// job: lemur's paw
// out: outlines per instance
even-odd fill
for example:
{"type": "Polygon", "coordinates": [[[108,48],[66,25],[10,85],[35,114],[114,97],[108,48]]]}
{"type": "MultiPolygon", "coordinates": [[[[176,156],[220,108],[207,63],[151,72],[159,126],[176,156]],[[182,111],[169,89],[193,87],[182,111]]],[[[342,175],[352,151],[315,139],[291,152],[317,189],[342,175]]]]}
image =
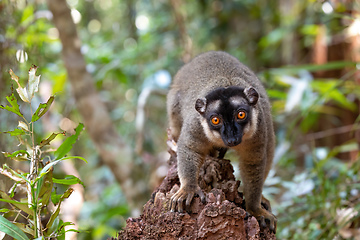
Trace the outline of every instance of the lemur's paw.
{"type": "Polygon", "coordinates": [[[201,201],[205,204],[206,202],[206,198],[203,192],[200,188],[199,186],[190,186],[192,187],[186,186],[188,187],[182,187],[171,197],[170,202],[170,210],[173,212],[179,211],[177,212],[183,213],[184,211],[184,200],[185,202],[185,208],[186,212],[190,212],[191,202],[196,193],[200,197],[201,201]]]}

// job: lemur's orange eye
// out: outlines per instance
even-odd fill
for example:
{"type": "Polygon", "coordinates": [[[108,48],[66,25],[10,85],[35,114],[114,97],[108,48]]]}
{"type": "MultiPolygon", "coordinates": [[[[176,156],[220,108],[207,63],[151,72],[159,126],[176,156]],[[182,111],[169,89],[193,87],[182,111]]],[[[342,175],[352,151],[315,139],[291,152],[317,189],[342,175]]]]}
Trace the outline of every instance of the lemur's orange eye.
{"type": "Polygon", "coordinates": [[[238,119],[242,120],[246,118],[246,112],[244,111],[239,111],[237,116],[238,118],[238,119]]]}
{"type": "Polygon", "coordinates": [[[220,118],[219,118],[215,116],[211,118],[211,122],[213,125],[217,125],[220,124],[220,118]]]}

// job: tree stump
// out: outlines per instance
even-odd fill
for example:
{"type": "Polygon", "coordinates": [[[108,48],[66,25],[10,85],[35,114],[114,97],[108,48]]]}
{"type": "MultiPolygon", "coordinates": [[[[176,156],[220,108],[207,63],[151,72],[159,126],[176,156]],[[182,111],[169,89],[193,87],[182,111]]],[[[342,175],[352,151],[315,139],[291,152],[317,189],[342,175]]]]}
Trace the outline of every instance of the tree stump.
{"type": "Polygon", "coordinates": [[[201,168],[199,176],[199,184],[201,188],[206,196],[206,204],[203,204],[198,196],[194,197],[191,207],[191,213],[169,212],[169,202],[172,195],[179,189],[180,183],[177,174],[177,168],[176,153],[172,152],[169,162],[171,166],[166,177],[158,188],[152,195],[151,199],[144,205],[143,214],[138,218],[130,218],[126,220],[127,224],[124,230],[120,231],[118,237],[113,239],[157,239],[171,240],[180,239],[182,240],[207,239],[222,240],[220,239],[253,240],[257,240],[264,239],[269,240],[276,239],[275,234],[270,232],[269,228],[261,229],[255,217],[251,216],[244,210],[245,204],[242,193],[237,190],[240,185],[240,181],[236,180],[233,173],[233,168],[229,160],[208,157],[201,168]]]}

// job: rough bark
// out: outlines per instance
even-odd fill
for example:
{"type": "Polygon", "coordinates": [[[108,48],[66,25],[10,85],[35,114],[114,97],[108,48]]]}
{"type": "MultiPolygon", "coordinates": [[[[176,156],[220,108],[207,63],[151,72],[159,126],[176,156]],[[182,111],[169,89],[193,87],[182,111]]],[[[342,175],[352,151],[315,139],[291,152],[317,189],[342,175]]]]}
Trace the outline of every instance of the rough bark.
{"type": "Polygon", "coordinates": [[[59,32],[59,36],[62,44],[62,55],[76,102],[76,105],[83,119],[85,127],[95,146],[104,164],[108,166],[121,186],[126,197],[130,207],[135,211],[141,208],[143,196],[149,194],[146,190],[146,184],[140,184],[135,178],[144,174],[143,170],[141,166],[136,166],[132,163],[133,157],[133,151],[118,134],[104,103],[101,100],[95,88],[93,79],[86,69],[86,63],[80,50],[81,44],[76,28],[71,16],[70,10],[66,3],[66,0],[48,0],[47,2],[49,9],[53,15],[53,21],[59,32]]]}
{"type": "Polygon", "coordinates": [[[157,190],[152,194],[152,198],[145,204],[142,215],[138,218],[129,218],[125,229],[119,233],[118,237],[113,239],[164,239],[168,240],[175,239],[217,239],[242,239],[247,240],[272,239],[276,239],[275,234],[270,232],[268,228],[261,230],[257,221],[253,216],[248,215],[244,209],[245,205],[242,194],[238,189],[240,181],[235,180],[233,173],[233,168],[229,160],[211,158],[207,158],[201,169],[199,183],[206,196],[208,202],[204,205],[197,196],[192,201],[191,213],[180,213],[170,212],[168,206],[170,198],[179,188],[180,183],[177,173],[176,155],[173,153],[169,161],[171,165],[167,175],[157,190]]]}

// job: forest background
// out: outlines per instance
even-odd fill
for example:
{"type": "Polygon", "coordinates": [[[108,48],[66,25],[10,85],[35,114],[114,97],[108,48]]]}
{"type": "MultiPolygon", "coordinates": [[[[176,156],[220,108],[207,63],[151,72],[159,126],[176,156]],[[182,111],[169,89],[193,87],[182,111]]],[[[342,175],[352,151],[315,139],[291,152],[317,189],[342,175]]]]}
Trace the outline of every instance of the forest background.
{"type": "MultiPolygon", "coordinates": [[[[360,71],[360,2],[347,0],[316,1],[312,0],[249,0],[227,1],[205,0],[194,1],[176,0],[104,0],[66,0],[71,13],[67,18],[58,14],[64,0],[2,0],[0,6],[0,103],[6,106],[6,96],[11,95],[11,85],[16,85],[7,72],[12,69],[25,86],[31,64],[38,66],[37,75],[41,75],[39,90],[33,101],[33,108],[55,94],[55,100],[34,130],[38,141],[54,132],[65,131],[72,135],[78,123],[84,123],[85,129],[72,149],[71,154],[83,157],[89,162],[66,160],[55,167],[52,175],[58,179],[73,175],[81,179],[85,188],[81,184],[73,185],[74,193],[63,202],[61,217],[74,223],[80,233],[69,232],[68,239],[105,239],[114,235],[123,227],[127,218],[141,214],[141,208],[167,173],[167,141],[166,94],[172,77],[183,64],[202,52],[213,50],[222,50],[232,54],[255,71],[263,82],[271,99],[277,142],[274,166],[265,184],[264,195],[271,200],[273,210],[278,218],[278,239],[360,239],[360,194],[359,157],[360,129],[359,125],[360,71]]],[[[4,132],[18,128],[18,116],[0,109],[0,151],[13,152],[19,148],[17,139],[4,132]]],[[[29,171],[29,161],[16,161],[0,154],[0,165],[5,163],[13,169],[29,171]]],[[[18,217],[7,203],[0,201],[1,214],[12,221],[18,217]]],[[[0,191],[9,192],[14,181],[0,174],[0,191]]],[[[65,137],[60,134],[51,143],[52,148],[57,149],[65,137]]],[[[55,184],[57,194],[66,192],[61,184],[55,184]]],[[[232,159],[236,170],[236,160],[230,153],[226,157],[232,159]]]]}

